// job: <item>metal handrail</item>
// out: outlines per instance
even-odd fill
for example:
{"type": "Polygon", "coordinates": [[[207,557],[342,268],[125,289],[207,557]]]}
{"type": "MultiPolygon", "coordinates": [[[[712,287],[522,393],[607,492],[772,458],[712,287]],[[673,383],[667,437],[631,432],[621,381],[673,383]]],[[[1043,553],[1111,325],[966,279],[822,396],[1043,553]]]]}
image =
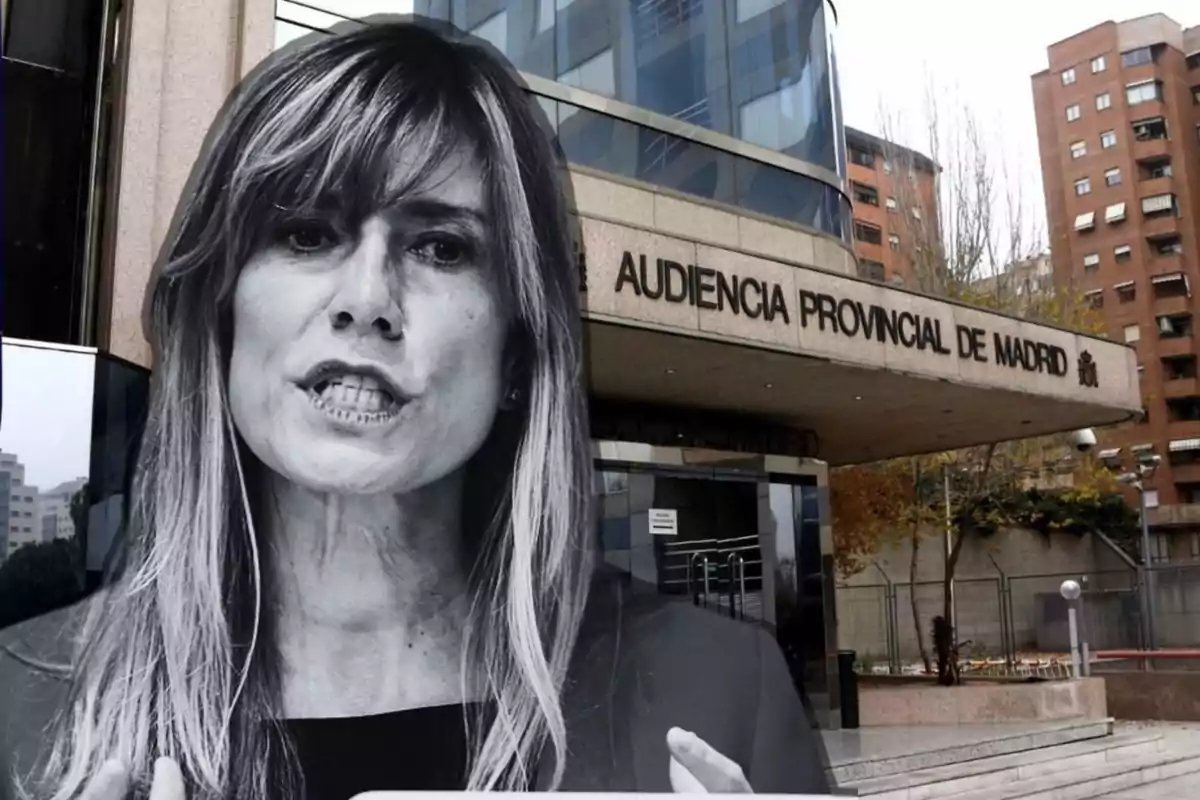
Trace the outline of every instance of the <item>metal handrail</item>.
{"type": "Polygon", "coordinates": [[[693,601],[695,605],[701,605],[708,608],[710,589],[709,558],[707,553],[698,552],[692,554],[688,562],[688,590],[693,596],[693,601]],[[703,570],[703,589],[702,602],[696,597],[693,580],[696,561],[699,561],[703,570]]]}
{"type": "Polygon", "coordinates": [[[745,614],[745,563],[743,558],[737,554],[731,553],[727,558],[726,562],[729,578],[729,588],[730,616],[735,619],[744,618],[745,614]],[[735,564],[736,568],[736,578],[738,586],[738,594],[735,596],[735,564]]]}

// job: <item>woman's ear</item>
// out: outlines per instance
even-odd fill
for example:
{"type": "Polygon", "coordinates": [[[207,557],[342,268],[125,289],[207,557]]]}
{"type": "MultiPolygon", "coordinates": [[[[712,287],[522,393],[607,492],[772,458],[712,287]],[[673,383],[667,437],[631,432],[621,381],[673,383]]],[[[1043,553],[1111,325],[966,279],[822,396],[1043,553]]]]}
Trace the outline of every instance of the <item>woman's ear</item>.
{"type": "Polygon", "coordinates": [[[515,332],[509,338],[504,351],[502,371],[503,385],[503,393],[500,404],[501,410],[510,411],[519,407],[524,401],[524,395],[528,382],[528,372],[523,355],[524,350],[522,334],[515,332]]]}

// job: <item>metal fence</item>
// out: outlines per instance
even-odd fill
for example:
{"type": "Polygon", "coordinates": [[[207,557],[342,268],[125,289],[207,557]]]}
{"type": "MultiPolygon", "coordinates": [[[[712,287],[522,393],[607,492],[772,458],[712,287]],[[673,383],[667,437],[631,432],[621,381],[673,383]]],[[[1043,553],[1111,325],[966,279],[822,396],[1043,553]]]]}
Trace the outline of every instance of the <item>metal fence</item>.
{"type": "MultiPolygon", "coordinates": [[[[953,582],[953,615],[961,660],[966,670],[1053,674],[1069,661],[1068,605],[1059,592],[1063,580],[1077,580],[1084,589],[1079,621],[1082,635],[1092,650],[1138,648],[1146,643],[1141,582],[1138,570],[1115,570],[1086,573],[1041,573],[957,579],[953,582]]],[[[886,581],[878,584],[841,586],[837,591],[839,638],[842,648],[857,650],[863,671],[914,672],[922,668],[917,635],[918,625],[927,652],[932,655],[932,619],[944,610],[944,587],[941,581],[911,583],[886,581]]],[[[1154,588],[1159,647],[1200,647],[1200,567],[1176,568],[1154,568],[1146,583],[1154,588]]]]}

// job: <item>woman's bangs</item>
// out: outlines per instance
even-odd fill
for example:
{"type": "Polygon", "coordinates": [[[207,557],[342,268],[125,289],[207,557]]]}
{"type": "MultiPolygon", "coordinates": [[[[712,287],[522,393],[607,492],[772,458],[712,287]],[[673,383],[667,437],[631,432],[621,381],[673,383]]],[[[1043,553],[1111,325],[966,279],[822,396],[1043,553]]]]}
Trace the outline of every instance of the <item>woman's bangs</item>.
{"type": "Polygon", "coordinates": [[[433,172],[463,144],[475,144],[461,103],[447,97],[414,91],[396,91],[395,81],[384,81],[370,93],[359,92],[355,102],[333,102],[315,110],[324,116],[314,119],[314,109],[299,106],[279,116],[291,121],[277,135],[256,137],[260,152],[248,152],[242,162],[250,168],[241,181],[246,190],[231,210],[237,220],[250,220],[265,236],[281,222],[295,216],[334,213],[355,225],[424,183],[433,172]]]}

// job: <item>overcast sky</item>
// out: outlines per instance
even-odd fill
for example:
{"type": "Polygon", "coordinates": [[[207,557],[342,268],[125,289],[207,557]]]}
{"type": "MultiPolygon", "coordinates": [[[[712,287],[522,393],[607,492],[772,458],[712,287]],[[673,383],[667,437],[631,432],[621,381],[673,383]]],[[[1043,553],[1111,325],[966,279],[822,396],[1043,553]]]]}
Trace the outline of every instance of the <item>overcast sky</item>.
{"type": "Polygon", "coordinates": [[[25,347],[6,342],[2,348],[3,368],[3,416],[0,422],[0,450],[16,454],[26,468],[25,483],[46,492],[59,484],[88,474],[90,453],[94,366],[94,358],[84,354],[25,347]]]}

